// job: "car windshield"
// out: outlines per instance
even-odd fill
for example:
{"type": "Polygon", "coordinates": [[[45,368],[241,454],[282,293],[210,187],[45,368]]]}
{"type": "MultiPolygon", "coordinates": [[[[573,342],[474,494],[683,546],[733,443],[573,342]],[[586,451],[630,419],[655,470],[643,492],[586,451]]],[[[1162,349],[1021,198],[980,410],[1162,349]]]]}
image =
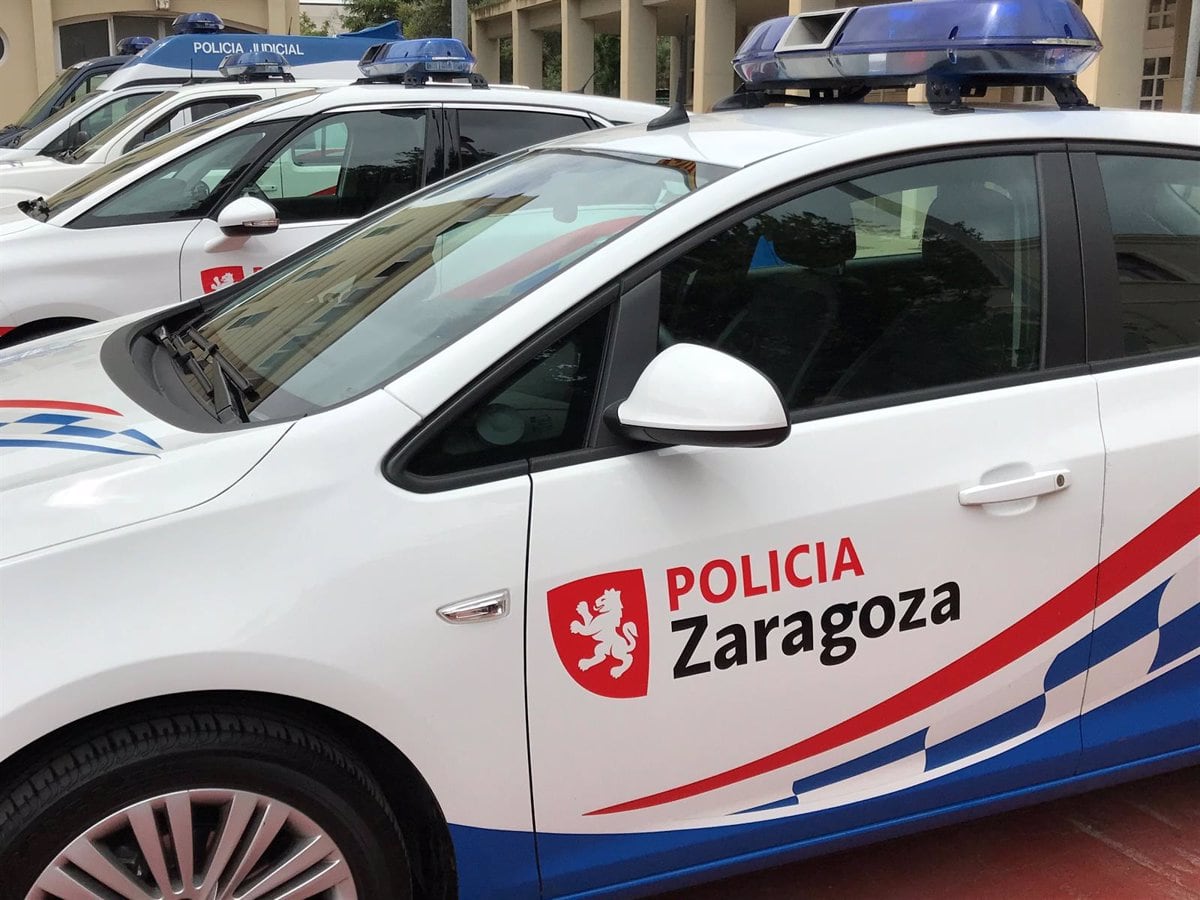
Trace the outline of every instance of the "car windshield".
{"type": "Polygon", "coordinates": [[[78,70],[74,67],[69,67],[61,72],[55,80],[37,97],[23,115],[15,124],[22,128],[28,128],[37,123],[39,117],[48,109],[64,86],[76,76],[78,70]]]}
{"type": "MultiPolygon", "coordinates": [[[[61,122],[65,119],[74,115],[83,105],[85,101],[81,100],[77,102],[66,105],[47,118],[30,129],[21,136],[18,146],[27,146],[41,135],[50,131],[57,131],[61,122]]],[[[90,96],[87,100],[91,100],[90,96]]]]}
{"type": "Polygon", "coordinates": [[[263,108],[314,95],[318,91],[312,89],[291,93],[250,105],[235,107],[141,145],[128,153],[97,169],[63,190],[46,199],[46,218],[50,219],[66,210],[88,195],[103,188],[149,160],[169,155],[172,151],[198,137],[223,128],[244,118],[250,118],[262,112],[263,108]]]}
{"type": "Polygon", "coordinates": [[[70,162],[82,162],[107,143],[115,135],[125,129],[135,114],[139,117],[148,114],[154,115],[155,111],[172,102],[177,97],[177,92],[169,91],[135,108],[102,130],[72,153],[70,157],[70,162]]]}
{"type": "Polygon", "coordinates": [[[660,208],[728,173],[726,168],[686,160],[611,153],[550,149],[530,152],[481,173],[465,175],[345,231],[268,280],[250,287],[192,325],[247,377],[253,392],[245,407],[254,421],[284,418],[328,407],[389,381],[479,326],[493,315],[660,208]]]}

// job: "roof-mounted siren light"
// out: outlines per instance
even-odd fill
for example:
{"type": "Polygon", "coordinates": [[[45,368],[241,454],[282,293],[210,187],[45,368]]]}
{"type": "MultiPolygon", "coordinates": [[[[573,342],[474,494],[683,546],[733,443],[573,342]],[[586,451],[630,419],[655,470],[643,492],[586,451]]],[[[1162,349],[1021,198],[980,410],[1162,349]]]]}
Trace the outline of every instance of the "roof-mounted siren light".
{"type": "Polygon", "coordinates": [[[156,39],[149,36],[132,36],[124,38],[117,42],[116,49],[116,55],[120,56],[129,55],[131,56],[136,55],[154,43],[156,39]]]}
{"type": "Polygon", "coordinates": [[[174,34],[209,34],[221,32],[224,28],[223,20],[213,12],[194,12],[179,15],[172,21],[172,30],[174,34]]]}
{"type": "Polygon", "coordinates": [[[736,96],[760,94],[757,100],[721,103],[719,108],[763,105],[762,92],[798,88],[811,90],[812,101],[857,100],[873,89],[908,87],[925,82],[930,104],[939,112],[970,111],[961,101],[963,96],[982,96],[988,86],[1042,85],[1050,89],[1063,108],[1091,108],[1073,80],[1100,53],[1102,43],[1074,0],[908,0],[897,3],[796,15],[766,21],[753,28],[733,59],[734,70],[745,83],[736,96]]]}
{"type": "Polygon", "coordinates": [[[290,71],[288,60],[280,53],[268,51],[246,51],[227,55],[222,59],[218,68],[223,77],[236,80],[242,83],[266,80],[274,78],[290,82],[295,80],[290,71]]]}
{"type": "Polygon", "coordinates": [[[474,73],[475,57],[460,40],[449,38],[431,38],[395,41],[374,45],[365,52],[359,64],[365,82],[379,81],[398,82],[413,86],[421,86],[429,80],[445,82],[465,78],[475,87],[486,87],[487,83],[482,77],[474,73]]]}

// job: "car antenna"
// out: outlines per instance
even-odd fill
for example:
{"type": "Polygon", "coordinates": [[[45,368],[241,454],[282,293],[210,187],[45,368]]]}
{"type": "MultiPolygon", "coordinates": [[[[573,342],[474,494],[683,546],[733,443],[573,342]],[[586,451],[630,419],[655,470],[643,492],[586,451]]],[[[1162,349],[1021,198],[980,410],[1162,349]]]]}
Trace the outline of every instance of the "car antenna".
{"type": "Polygon", "coordinates": [[[588,86],[593,80],[597,70],[594,69],[590,76],[579,89],[572,91],[572,93],[580,94],[584,94],[588,86]]]}
{"type": "Polygon", "coordinates": [[[647,130],[656,130],[686,123],[690,120],[685,104],[687,87],[689,17],[685,15],[683,34],[681,41],[681,50],[682,56],[680,72],[676,87],[676,93],[674,101],[667,111],[647,124],[647,130]]]}

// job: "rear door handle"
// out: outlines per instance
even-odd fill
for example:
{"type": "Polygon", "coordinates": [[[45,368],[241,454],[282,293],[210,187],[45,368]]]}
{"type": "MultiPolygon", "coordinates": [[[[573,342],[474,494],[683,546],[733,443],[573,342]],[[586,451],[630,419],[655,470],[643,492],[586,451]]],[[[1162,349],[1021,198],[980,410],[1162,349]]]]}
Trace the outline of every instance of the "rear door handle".
{"type": "Polygon", "coordinates": [[[978,505],[1025,499],[1031,498],[1064,490],[1071,484],[1070,472],[1067,468],[1040,472],[1015,479],[963,489],[959,494],[959,503],[964,506],[978,505]]]}

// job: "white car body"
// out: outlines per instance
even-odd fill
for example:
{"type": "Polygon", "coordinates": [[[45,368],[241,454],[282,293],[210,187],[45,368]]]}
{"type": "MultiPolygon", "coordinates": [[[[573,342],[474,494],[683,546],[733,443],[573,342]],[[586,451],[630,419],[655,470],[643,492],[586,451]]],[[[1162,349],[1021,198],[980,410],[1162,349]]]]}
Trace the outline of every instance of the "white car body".
{"type": "MultiPolygon", "coordinates": [[[[227,136],[253,128],[285,130],[300,141],[303,130],[333,115],[380,114],[395,110],[437,121],[489,109],[517,123],[527,117],[549,117],[575,132],[622,122],[645,122],[662,112],[653,105],[582,94],[577,95],[501,86],[478,90],[456,85],[411,87],[382,83],[326,88],[279,100],[269,107],[239,110],[206,125],[195,135],[189,130],[118,158],[92,174],[108,179],[95,189],[87,178],[77,182],[62,193],[87,190],[86,196],[42,222],[13,209],[0,211],[0,334],[52,320],[78,322],[96,321],[178,301],[224,287],[351,223],[356,216],[336,214],[292,221],[285,215],[275,233],[227,238],[216,221],[220,208],[196,215],[162,216],[137,224],[82,227],[88,216],[112,198],[117,203],[126,189],[172,171],[174,161],[200,152],[227,136]],[[136,290],[130,290],[130,273],[136,273],[136,290]]],[[[260,184],[267,200],[278,204],[282,181],[303,185],[311,179],[311,195],[339,191],[345,177],[338,166],[302,165],[292,154],[274,162],[277,171],[260,184]]],[[[217,187],[227,168],[205,176],[205,190],[217,187]]],[[[265,154],[274,140],[262,137],[251,152],[265,154]]],[[[432,156],[436,144],[429,140],[423,151],[432,156]]],[[[513,140],[504,151],[525,145],[513,140]]]]}
{"type": "Polygon", "coordinates": [[[14,147],[0,149],[0,164],[51,156],[64,148],[69,131],[84,121],[102,121],[104,129],[137,108],[139,104],[148,102],[173,86],[159,85],[143,85],[138,87],[104,92],[95,91],[59,111],[22,136],[20,143],[14,147]]]}
{"type": "Polygon", "coordinates": [[[98,134],[68,160],[43,153],[46,145],[53,142],[59,134],[40,134],[27,145],[0,152],[0,215],[11,213],[17,202],[58,192],[145,142],[152,128],[154,137],[176,131],[224,108],[230,108],[314,87],[333,86],[335,82],[304,82],[262,81],[244,84],[231,80],[174,87],[132,88],[98,95],[80,104],[76,115],[64,118],[56,131],[60,133],[105,106],[103,101],[111,96],[149,96],[144,105],[135,108],[98,134]]]}
{"type": "MultiPolygon", "coordinates": [[[[419,772],[449,827],[461,896],[526,897],[648,893],[933,824],[1139,772],[1200,762],[1200,640],[1184,628],[1200,611],[1200,356],[1197,348],[1109,363],[1085,360],[1082,342],[1063,368],[986,385],[793,414],[787,439],[764,450],[667,445],[535,462],[521,472],[431,486],[386,479],[387,460],[480,395],[470,392],[590,303],[620,294],[619,330],[650,273],[698,232],[771,193],[957,154],[1041,153],[1045,186],[1073,146],[1088,154],[1132,146],[1198,159],[1195,119],[1170,114],[991,110],[941,118],[924,109],[863,105],[711,114],[657,132],[634,126],[579,135],[542,149],[704,163],[733,170],[624,231],[396,378],[317,413],[244,427],[189,428],[153,412],[148,394],[125,391],[109,375],[138,316],[88,327],[0,353],[0,406],[24,417],[59,410],[87,418],[109,453],[0,446],[0,502],[7,527],[0,529],[0,760],[125,705],[207,692],[291,700],[365,726],[419,772]],[[634,631],[608,635],[614,661],[623,639],[645,682],[622,696],[587,688],[555,619],[558,600],[586,607],[605,578],[642,586],[634,631]],[[447,624],[437,613],[448,604],[504,591],[507,615],[475,624],[447,624]],[[825,630],[781,649],[781,634],[805,609],[825,630]]],[[[61,220],[9,224],[0,242],[4,257],[72,258],[71,278],[88,269],[67,212],[61,220]]],[[[120,257],[145,305],[173,299],[174,267],[159,279],[130,254],[120,257]]],[[[1061,251],[1046,232],[1047,271],[1079,262],[1079,240],[1061,251]]],[[[45,273],[21,288],[51,301],[69,288],[45,273]]],[[[95,291],[96,314],[121,311],[113,287],[95,291]]],[[[0,436],[42,440],[38,419],[0,436]]],[[[105,250],[148,239],[123,229],[105,250]]],[[[1087,304],[1103,305],[1100,282],[1089,282],[1087,304]]],[[[610,370],[631,386],[637,371],[610,370]]]]}

